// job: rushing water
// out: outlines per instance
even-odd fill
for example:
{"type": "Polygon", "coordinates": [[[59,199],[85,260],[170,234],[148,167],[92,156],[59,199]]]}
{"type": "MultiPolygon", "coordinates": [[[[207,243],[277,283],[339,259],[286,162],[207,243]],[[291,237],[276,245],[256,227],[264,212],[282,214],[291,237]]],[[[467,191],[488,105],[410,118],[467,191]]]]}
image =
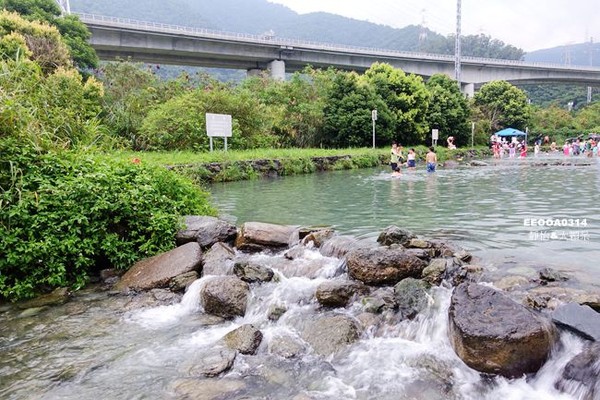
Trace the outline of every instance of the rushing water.
{"type": "Polygon", "coordinates": [[[423,170],[405,172],[401,178],[393,178],[387,169],[356,170],[298,176],[272,180],[245,181],[212,186],[213,198],[223,214],[235,222],[258,221],[297,225],[331,225],[344,234],[373,239],[387,226],[394,225],[406,228],[426,237],[452,240],[481,258],[484,263],[507,266],[515,263],[545,265],[578,274],[582,280],[600,284],[600,265],[596,261],[600,255],[600,159],[571,158],[581,166],[536,166],[531,164],[557,161],[561,158],[533,158],[524,160],[500,160],[491,166],[441,170],[429,175],[423,170]],[[561,226],[546,227],[528,226],[532,219],[560,219],[561,226]]]}
{"type": "MultiPolygon", "coordinates": [[[[0,308],[0,399],[206,399],[381,400],[404,399],[427,400],[500,400],[578,399],[582,389],[574,385],[572,393],[560,393],[554,388],[566,363],[583,348],[583,340],[563,332],[549,360],[535,376],[513,380],[483,377],[460,361],[448,343],[447,316],[451,290],[443,287],[433,289],[430,307],[414,320],[397,323],[393,315],[383,316],[375,326],[363,331],[358,341],[333,357],[320,357],[311,352],[299,337],[307,321],[320,310],[313,296],[318,285],[328,279],[345,278],[342,262],[307,249],[296,261],[299,268],[319,262],[316,277],[293,277],[276,270],[277,281],[254,286],[245,317],[226,322],[203,314],[197,293],[210,275],[194,282],[180,301],[173,305],[141,307],[148,295],[137,300],[92,288],[77,293],[72,301],[26,318],[14,307],[0,308]],[[246,322],[257,326],[265,337],[255,356],[238,355],[231,370],[218,378],[204,379],[190,376],[190,368],[205,352],[219,348],[222,336],[246,322]],[[305,347],[297,357],[282,358],[272,351],[282,337],[305,347]],[[268,313],[275,306],[288,308],[278,321],[269,320],[268,313]]],[[[332,224],[341,232],[373,239],[382,228],[391,224],[407,227],[422,235],[451,239],[498,265],[517,265],[526,260],[562,266],[573,274],[598,279],[598,265],[585,260],[597,259],[599,226],[596,208],[600,167],[596,165],[573,167],[539,167],[505,164],[488,168],[447,170],[429,176],[420,171],[392,180],[384,170],[367,170],[311,175],[275,180],[236,183],[214,187],[214,197],[221,209],[239,222],[253,220],[292,224],[332,224]],[[587,219],[589,239],[536,241],[529,237],[529,227],[523,226],[523,219],[536,217],[587,219]],[[503,264],[504,258],[518,262],[503,264]]],[[[277,265],[277,256],[258,254],[250,258],[265,265],[277,265]]],[[[358,302],[338,312],[359,318],[362,305],[358,302]]]]}

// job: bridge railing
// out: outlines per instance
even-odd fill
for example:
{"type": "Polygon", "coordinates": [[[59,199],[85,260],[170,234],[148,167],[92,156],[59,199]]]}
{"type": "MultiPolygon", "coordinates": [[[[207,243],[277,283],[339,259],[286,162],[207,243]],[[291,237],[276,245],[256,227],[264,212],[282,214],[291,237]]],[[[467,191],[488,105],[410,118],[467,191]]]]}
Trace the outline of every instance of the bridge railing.
{"type": "MultiPolygon", "coordinates": [[[[241,41],[262,44],[268,44],[280,46],[282,50],[298,48],[326,51],[342,52],[375,56],[411,58],[421,60],[444,61],[453,61],[455,57],[451,55],[425,53],[376,48],[345,45],[297,39],[282,38],[270,36],[222,31],[139,20],[126,18],[114,17],[83,13],[74,13],[85,23],[96,24],[115,27],[165,33],[184,34],[192,36],[216,39],[241,41]]],[[[461,62],[467,64],[471,63],[503,66],[528,67],[538,68],[542,67],[558,69],[595,71],[600,72],[600,68],[588,66],[575,66],[560,64],[529,62],[514,60],[483,58],[466,56],[461,56],[461,62]]]]}

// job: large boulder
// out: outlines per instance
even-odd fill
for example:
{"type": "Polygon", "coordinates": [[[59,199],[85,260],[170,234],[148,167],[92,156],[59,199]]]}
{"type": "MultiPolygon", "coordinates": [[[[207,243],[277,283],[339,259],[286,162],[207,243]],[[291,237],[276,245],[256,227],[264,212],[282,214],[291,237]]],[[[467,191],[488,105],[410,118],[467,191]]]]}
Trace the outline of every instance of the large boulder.
{"type": "Polygon", "coordinates": [[[344,307],[347,305],[351,298],[358,294],[367,294],[369,290],[366,286],[358,282],[350,281],[335,280],[331,281],[325,281],[318,286],[316,292],[316,298],[320,304],[326,307],[344,307]]]}
{"type": "Polygon", "coordinates": [[[186,216],[184,221],[185,227],[176,234],[176,243],[180,245],[190,242],[196,241],[204,249],[211,247],[214,243],[221,242],[233,242],[237,234],[237,230],[235,226],[226,221],[210,216],[186,216]]]}
{"type": "Polygon", "coordinates": [[[232,275],[233,273],[234,260],[236,256],[235,251],[227,244],[220,242],[214,244],[204,255],[204,259],[202,271],[202,276],[211,275],[232,275]]]}
{"type": "Polygon", "coordinates": [[[309,343],[315,352],[320,355],[327,356],[338,352],[357,340],[359,336],[359,327],[356,321],[352,318],[346,315],[325,315],[308,322],[301,335],[304,340],[309,343]]]}
{"type": "Polygon", "coordinates": [[[237,276],[242,280],[249,283],[260,282],[267,282],[271,281],[274,275],[274,271],[270,268],[264,266],[257,263],[248,261],[235,262],[233,272],[237,276]]]}
{"type": "Polygon", "coordinates": [[[148,290],[154,288],[161,288],[168,287],[171,280],[175,277],[193,271],[199,270],[202,265],[202,252],[198,243],[191,242],[165,253],[160,254],[153,257],[142,260],[134,264],[134,266],[125,273],[121,279],[114,287],[118,290],[123,290],[127,289],[138,290],[148,290]]]}
{"type": "Polygon", "coordinates": [[[229,370],[232,366],[237,354],[237,351],[224,347],[211,347],[206,349],[202,349],[199,353],[194,355],[192,359],[183,364],[182,369],[188,376],[195,377],[213,377],[229,370]]]}
{"type": "Polygon", "coordinates": [[[456,288],[452,296],[449,312],[449,333],[452,346],[459,357],[470,367],[481,372],[501,375],[511,378],[535,372],[541,367],[548,357],[557,335],[553,324],[521,305],[516,303],[501,292],[490,287],[472,283],[463,283],[456,288]]]}
{"type": "Polygon", "coordinates": [[[292,226],[272,224],[259,222],[246,222],[241,226],[239,234],[236,240],[236,247],[242,251],[261,251],[266,249],[281,250],[289,247],[290,243],[298,242],[298,232],[297,227],[292,226]]]}
{"type": "Polygon", "coordinates": [[[251,355],[255,354],[263,338],[262,332],[250,324],[246,324],[228,333],[223,337],[223,341],[228,348],[238,351],[243,354],[251,355]]]}
{"type": "Polygon", "coordinates": [[[365,247],[364,243],[355,238],[347,236],[334,236],[324,242],[319,249],[320,252],[323,256],[328,257],[342,258],[346,256],[350,251],[359,247],[365,247]]]}
{"type": "Polygon", "coordinates": [[[600,343],[594,343],[585,347],[584,350],[567,363],[563,371],[561,378],[556,384],[557,388],[573,395],[582,400],[594,400],[600,398],[600,343]]]}
{"type": "Polygon", "coordinates": [[[552,317],[554,322],[584,337],[584,338],[600,342],[600,314],[588,306],[584,306],[574,303],[570,303],[561,306],[552,313],[552,317]]]}
{"type": "Polygon", "coordinates": [[[392,225],[384,229],[384,230],[379,236],[377,240],[381,245],[388,246],[394,244],[406,245],[411,241],[409,240],[416,238],[416,235],[409,231],[392,225]]]}
{"type": "Polygon", "coordinates": [[[373,285],[394,284],[407,277],[420,277],[423,269],[427,266],[426,262],[411,254],[407,254],[405,250],[401,248],[376,247],[378,248],[363,248],[354,250],[346,255],[347,265],[350,277],[354,279],[359,280],[366,284],[373,285]]]}
{"type": "Polygon", "coordinates": [[[250,291],[247,283],[234,276],[217,276],[207,280],[200,290],[200,301],[206,313],[229,319],[239,316],[244,316],[250,291]]]}

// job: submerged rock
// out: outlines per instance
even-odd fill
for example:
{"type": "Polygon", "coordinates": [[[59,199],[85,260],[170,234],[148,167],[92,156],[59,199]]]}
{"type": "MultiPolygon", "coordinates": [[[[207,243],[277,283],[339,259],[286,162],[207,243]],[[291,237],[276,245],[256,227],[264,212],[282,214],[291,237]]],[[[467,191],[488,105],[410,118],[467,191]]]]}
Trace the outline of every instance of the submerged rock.
{"type": "Polygon", "coordinates": [[[218,276],[208,280],[200,290],[200,301],[206,313],[211,314],[225,318],[234,318],[238,316],[244,316],[250,291],[247,283],[234,276],[218,276]]]}
{"type": "Polygon", "coordinates": [[[124,290],[128,289],[139,290],[148,290],[154,288],[160,288],[167,287],[172,279],[177,276],[188,272],[200,269],[202,264],[202,252],[198,243],[191,242],[164,253],[160,254],[153,257],[142,260],[134,264],[134,266],[125,273],[120,281],[114,286],[118,290],[124,290]]]}
{"type": "Polygon", "coordinates": [[[459,357],[470,367],[481,372],[502,375],[508,377],[518,377],[524,374],[536,372],[543,364],[549,355],[557,335],[552,324],[521,305],[517,304],[500,291],[474,283],[463,283],[456,288],[452,296],[449,312],[449,333],[452,346],[459,357]]]}
{"type": "Polygon", "coordinates": [[[375,248],[358,249],[351,252],[347,255],[347,265],[350,277],[361,281],[366,284],[373,285],[394,284],[407,277],[420,277],[427,263],[414,255],[408,254],[402,248],[395,248],[379,247],[375,248]]]}
{"type": "Polygon", "coordinates": [[[67,288],[57,288],[50,293],[39,296],[33,299],[22,302],[16,304],[17,308],[24,309],[44,308],[45,307],[59,305],[66,303],[69,299],[71,295],[67,288]]]}
{"type": "Polygon", "coordinates": [[[189,379],[178,379],[171,384],[171,390],[181,399],[208,400],[217,400],[226,398],[236,392],[243,390],[246,386],[243,380],[225,379],[213,380],[215,379],[209,379],[201,380],[187,378],[189,379]]]}
{"type": "Polygon", "coordinates": [[[184,224],[187,227],[176,234],[176,241],[179,246],[189,242],[197,242],[203,250],[218,242],[233,242],[237,234],[237,228],[228,222],[211,216],[186,216],[184,224]]]}
{"type": "Polygon", "coordinates": [[[237,354],[238,353],[234,350],[218,346],[220,347],[212,347],[208,349],[204,349],[197,354],[195,354],[192,360],[184,364],[184,368],[190,377],[213,377],[229,370],[232,366],[237,354]]]}
{"type": "Polygon", "coordinates": [[[327,315],[318,317],[314,320],[309,322],[303,331],[301,335],[304,340],[309,343],[315,352],[320,355],[327,356],[336,353],[357,340],[359,336],[359,328],[355,320],[346,315],[327,315]]]}

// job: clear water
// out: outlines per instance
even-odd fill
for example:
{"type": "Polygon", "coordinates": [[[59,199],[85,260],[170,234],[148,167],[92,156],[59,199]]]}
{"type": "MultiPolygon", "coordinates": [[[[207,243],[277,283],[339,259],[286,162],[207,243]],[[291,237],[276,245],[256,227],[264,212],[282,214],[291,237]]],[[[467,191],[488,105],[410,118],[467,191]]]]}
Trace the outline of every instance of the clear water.
{"type": "Polygon", "coordinates": [[[393,178],[387,169],[355,170],[297,176],[276,179],[217,184],[210,189],[222,214],[238,224],[248,221],[258,221],[297,225],[331,225],[341,233],[374,240],[386,226],[393,225],[409,229],[425,237],[451,240],[478,256],[483,263],[499,266],[517,263],[552,267],[577,275],[582,281],[600,283],[600,264],[596,261],[600,256],[600,159],[574,158],[569,159],[580,166],[538,166],[539,163],[550,163],[563,160],[559,158],[490,161],[491,166],[442,170],[429,175],[422,169],[404,173],[402,177],[393,178]],[[567,226],[541,227],[524,226],[531,219],[558,219],[567,226]]]}
{"type": "MultiPolygon", "coordinates": [[[[328,279],[345,278],[340,260],[325,257],[309,249],[296,262],[298,268],[321,265],[312,279],[276,270],[279,281],[253,286],[245,317],[221,323],[205,315],[198,302],[198,292],[209,276],[196,281],[177,305],[140,307],[145,302],[89,288],[64,305],[50,308],[33,317],[19,317],[21,310],[11,307],[0,308],[0,399],[224,399],[363,400],[411,399],[420,400],[535,400],[542,399],[573,400],[582,398],[584,388],[574,385],[571,393],[559,393],[554,386],[567,362],[582,349],[584,341],[564,332],[550,359],[535,376],[513,380],[484,378],[460,361],[450,346],[447,334],[447,314],[451,291],[442,287],[433,290],[431,306],[414,320],[397,323],[394,318],[383,319],[375,329],[364,330],[356,343],[332,357],[320,357],[306,350],[298,357],[285,359],[271,353],[271,345],[282,336],[297,341],[308,320],[320,310],[313,296],[318,285],[328,279]],[[256,356],[238,355],[231,370],[218,378],[204,379],[190,376],[190,368],[205,351],[219,347],[219,338],[244,323],[253,323],[265,336],[256,356]],[[277,321],[268,320],[269,310],[274,306],[285,306],[288,311],[277,321]]],[[[597,203],[599,166],[595,162],[592,166],[539,168],[505,164],[491,168],[438,171],[434,176],[418,172],[392,180],[384,170],[364,170],[214,186],[214,200],[237,222],[252,220],[294,224],[332,224],[341,232],[374,239],[380,229],[391,224],[407,227],[422,235],[451,239],[493,262],[506,257],[560,265],[581,275],[597,279],[598,231],[599,221],[592,205],[597,203]],[[590,240],[538,242],[529,240],[523,217],[587,218],[590,240]]],[[[282,256],[257,255],[252,256],[256,261],[273,267],[282,256]]],[[[357,318],[362,313],[360,302],[338,311],[357,318]]]]}

